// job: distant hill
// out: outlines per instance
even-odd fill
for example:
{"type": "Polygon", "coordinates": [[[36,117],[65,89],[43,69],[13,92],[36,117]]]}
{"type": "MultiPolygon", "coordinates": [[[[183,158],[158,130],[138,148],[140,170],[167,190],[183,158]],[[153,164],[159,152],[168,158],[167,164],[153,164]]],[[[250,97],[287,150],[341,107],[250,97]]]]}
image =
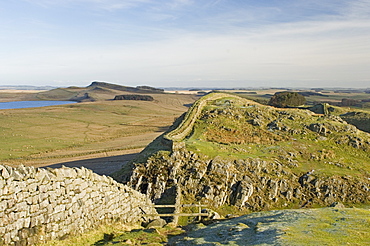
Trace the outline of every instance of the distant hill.
{"type": "Polygon", "coordinates": [[[86,88],[94,88],[98,87],[103,88],[107,88],[113,90],[123,91],[141,93],[164,93],[164,91],[163,89],[159,89],[152,87],[147,86],[143,86],[131,87],[118,85],[104,82],[93,82],[86,88]]]}
{"type": "Polygon", "coordinates": [[[301,91],[297,93],[300,94],[306,97],[313,96],[328,97],[330,96],[321,93],[309,91],[301,91]]]}
{"type": "Polygon", "coordinates": [[[133,87],[125,86],[103,82],[92,82],[89,86],[85,87],[77,87],[73,86],[65,88],[58,88],[47,91],[42,92],[35,94],[35,100],[54,100],[75,101],[79,102],[92,101],[109,100],[113,100],[117,95],[121,95],[123,92],[141,94],[155,94],[164,93],[164,90],[147,86],[143,86],[133,87]]]}
{"type": "Polygon", "coordinates": [[[49,90],[54,89],[57,87],[49,86],[38,86],[20,85],[17,86],[13,85],[0,85],[0,90],[49,90]]]}

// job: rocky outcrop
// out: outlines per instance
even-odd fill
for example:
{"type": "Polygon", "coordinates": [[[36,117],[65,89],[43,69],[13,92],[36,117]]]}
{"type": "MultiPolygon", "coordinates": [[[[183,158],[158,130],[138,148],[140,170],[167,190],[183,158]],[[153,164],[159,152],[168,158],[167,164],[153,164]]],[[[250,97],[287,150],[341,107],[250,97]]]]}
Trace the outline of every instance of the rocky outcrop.
{"type": "Polygon", "coordinates": [[[350,124],[354,125],[359,129],[370,133],[370,113],[360,112],[348,112],[350,113],[342,114],[340,117],[344,120],[350,124]]]}
{"type": "Polygon", "coordinates": [[[154,100],[152,96],[146,95],[139,95],[135,94],[132,94],[128,95],[119,95],[115,96],[114,100],[133,100],[148,101],[152,101],[154,100]]]}
{"type": "Polygon", "coordinates": [[[112,178],[98,175],[87,169],[81,168],[42,169],[30,167],[22,167],[16,168],[0,165],[0,245],[31,245],[53,239],[59,239],[86,231],[102,224],[117,221],[130,224],[139,223],[149,220],[144,214],[156,214],[153,203],[144,195],[122,184],[115,182],[112,178]]]}
{"type": "Polygon", "coordinates": [[[164,93],[164,89],[156,88],[149,86],[137,86],[136,88],[140,90],[144,90],[157,92],[160,93],[164,93]]]}
{"type": "Polygon", "coordinates": [[[142,86],[132,87],[119,85],[105,82],[101,82],[95,81],[96,82],[92,82],[87,88],[89,89],[97,87],[114,90],[129,92],[140,93],[164,93],[164,90],[147,86],[142,86]]]}
{"type": "Polygon", "coordinates": [[[305,207],[315,204],[328,206],[334,202],[357,203],[365,202],[370,200],[370,182],[360,182],[356,178],[335,176],[329,177],[321,177],[312,171],[298,175],[291,172],[291,167],[294,163],[283,163],[278,161],[270,162],[258,159],[245,159],[230,161],[219,158],[207,159],[184,149],[159,157],[151,158],[145,163],[137,167],[131,177],[129,184],[141,192],[148,195],[155,201],[159,200],[165,191],[175,185],[179,186],[184,198],[192,198],[207,204],[217,207],[227,204],[248,208],[254,211],[275,208],[282,208],[296,204],[296,206],[305,207]]]}
{"type": "Polygon", "coordinates": [[[85,92],[85,93],[82,94],[84,95],[81,95],[82,93],[77,94],[76,96],[70,99],[71,101],[82,102],[93,102],[98,100],[92,96],[91,93],[89,93],[85,92]]]}

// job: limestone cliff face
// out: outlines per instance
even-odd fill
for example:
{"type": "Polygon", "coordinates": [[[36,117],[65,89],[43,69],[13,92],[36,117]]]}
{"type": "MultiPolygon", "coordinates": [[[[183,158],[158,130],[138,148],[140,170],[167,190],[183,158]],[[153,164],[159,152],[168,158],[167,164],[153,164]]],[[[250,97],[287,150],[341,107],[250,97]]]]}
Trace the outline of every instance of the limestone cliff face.
{"type": "Polygon", "coordinates": [[[357,128],[363,130],[361,131],[369,132],[370,134],[370,113],[360,112],[351,112],[341,115],[341,118],[345,120],[347,122],[356,126],[357,128]]]}
{"type": "Polygon", "coordinates": [[[370,200],[370,182],[362,182],[350,176],[344,177],[337,176],[327,177],[317,177],[313,171],[299,175],[293,173],[290,169],[290,163],[269,162],[258,159],[245,159],[229,161],[220,158],[208,159],[201,158],[197,154],[184,150],[175,151],[170,155],[165,155],[150,158],[147,162],[137,167],[131,176],[130,185],[143,193],[148,195],[154,200],[159,200],[164,192],[174,186],[179,186],[183,197],[197,200],[216,207],[227,204],[248,208],[255,211],[264,209],[279,208],[295,205],[301,207],[309,206],[313,204],[322,205],[329,205],[335,202],[362,203],[370,200]]]}
{"type": "Polygon", "coordinates": [[[181,192],[183,198],[190,201],[199,201],[217,207],[226,204],[256,210],[290,207],[308,207],[312,205],[329,205],[334,202],[361,203],[370,201],[370,135],[347,123],[335,115],[317,115],[308,110],[294,109],[278,109],[258,104],[236,96],[216,93],[208,95],[195,103],[185,116],[177,128],[153,142],[143,154],[144,158],[134,163],[130,172],[117,174],[115,178],[128,183],[131,187],[150,196],[153,201],[160,201],[168,190],[177,187],[181,192]]]}

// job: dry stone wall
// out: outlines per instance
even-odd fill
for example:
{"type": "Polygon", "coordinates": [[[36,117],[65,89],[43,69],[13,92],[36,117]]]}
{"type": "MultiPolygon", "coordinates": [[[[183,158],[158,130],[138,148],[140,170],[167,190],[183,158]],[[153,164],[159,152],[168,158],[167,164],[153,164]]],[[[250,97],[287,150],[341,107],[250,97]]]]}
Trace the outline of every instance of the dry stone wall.
{"type": "Polygon", "coordinates": [[[18,168],[0,165],[0,245],[32,245],[36,243],[54,239],[61,239],[69,235],[81,233],[98,225],[115,221],[131,224],[139,223],[147,220],[144,214],[156,214],[153,203],[144,195],[122,184],[118,183],[109,177],[98,175],[85,168],[74,168],[46,169],[22,166],[18,168]]]}
{"type": "Polygon", "coordinates": [[[182,141],[185,137],[189,135],[193,129],[194,124],[199,117],[204,107],[205,106],[206,106],[208,102],[222,98],[227,97],[227,98],[231,97],[235,99],[240,99],[240,97],[234,95],[222,93],[213,93],[207,95],[196,101],[193,105],[184,116],[184,119],[177,128],[165,135],[164,138],[172,141],[177,142],[182,141]]]}

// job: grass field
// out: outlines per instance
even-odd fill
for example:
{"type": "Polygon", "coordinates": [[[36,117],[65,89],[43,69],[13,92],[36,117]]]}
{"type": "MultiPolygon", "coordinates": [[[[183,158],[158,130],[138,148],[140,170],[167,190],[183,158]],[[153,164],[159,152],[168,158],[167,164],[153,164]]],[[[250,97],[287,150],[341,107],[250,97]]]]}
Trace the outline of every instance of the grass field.
{"type": "Polygon", "coordinates": [[[0,144],[0,159],[4,164],[17,165],[37,162],[37,159],[47,159],[52,161],[44,164],[58,163],[58,157],[72,157],[101,152],[106,152],[136,148],[143,148],[172,124],[174,120],[187,110],[187,105],[194,102],[195,96],[190,95],[158,94],[152,96],[156,99],[152,102],[136,101],[106,101],[88,102],[58,106],[54,106],[39,108],[20,109],[0,110],[0,136],[2,140],[0,144]],[[136,140],[129,137],[141,136],[136,140]]]}

